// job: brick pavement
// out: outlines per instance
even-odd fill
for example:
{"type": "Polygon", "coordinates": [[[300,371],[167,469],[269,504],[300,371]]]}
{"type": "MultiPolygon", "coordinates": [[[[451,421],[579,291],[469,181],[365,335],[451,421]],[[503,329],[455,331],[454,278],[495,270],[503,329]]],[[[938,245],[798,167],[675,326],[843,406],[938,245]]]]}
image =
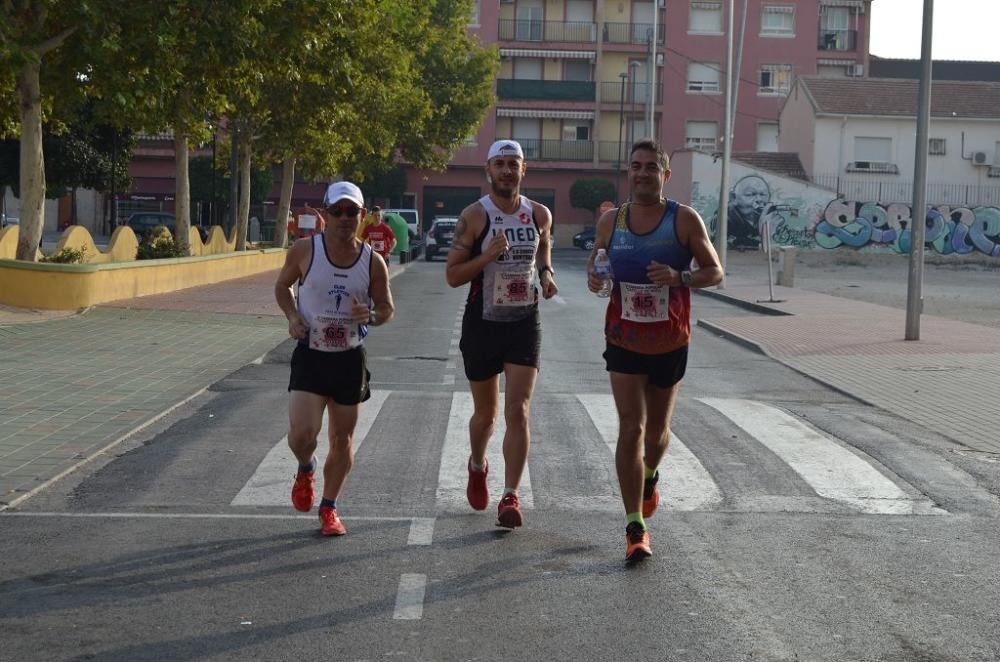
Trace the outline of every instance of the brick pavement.
{"type": "Polygon", "coordinates": [[[759,302],[770,298],[767,285],[728,276],[725,290],[702,290],[697,293],[727,301],[762,312],[757,316],[699,318],[699,325],[759,350],[786,365],[840,391],[923,426],[978,452],[1000,453],[1000,409],[996,400],[1000,390],[1000,329],[924,315],[921,320],[919,341],[904,341],[906,311],[794,288],[774,287],[774,298],[782,303],[759,302]]]}

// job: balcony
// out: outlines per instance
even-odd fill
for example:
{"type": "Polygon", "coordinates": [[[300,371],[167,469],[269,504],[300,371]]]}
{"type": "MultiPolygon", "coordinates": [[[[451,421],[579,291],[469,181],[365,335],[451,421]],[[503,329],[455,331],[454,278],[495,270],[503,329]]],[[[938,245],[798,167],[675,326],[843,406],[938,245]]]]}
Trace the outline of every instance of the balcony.
{"type": "Polygon", "coordinates": [[[596,83],[589,81],[567,81],[520,79],[497,79],[497,97],[504,100],[538,100],[561,101],[595,101],[596,89],[596,83]]]}
{"type": "MultiPolygon", "coordinates": [[[[621,80],[613,82],[601,82],[600,87],[600,102],[610,104],[647,104],[649,97],[650,84],[637,82],[630,83],[626,81],[623,88],[621,80]]],[[[662,104],[662,84],[656,84],[655,91],[656,95],[655,104],[662,104]]]]}
{"type": "Polygon", "coordinates": [[[596,23],[586,22],[547,21],[523,19],[499,19],[499,41],[555,42],[580,43],[596,43],[596,23]]]}
{"type": "Polygon", "coordinates": [[[858,34],[856,30],[837,29],[825,29],[821,27],[818,36],[818,49],[822,51],[857,51],[857,36],[858,34]]]}
{"type": "MultiPolygon", "coordinates": [[[[637,23],[626,23],[608,22],[604,24],[603,39],[604,43],[619,44],[650,44],[653,30],[653,24],[637,23]]],[[[657,34],[657,43],[661,45],[664,41],[662,25],[657,34]]]]}
{"type": "Polygon", "coordinates": [[[589,140],[577,140],[571,141],[552,139],[517,139],[525,153],[525,158],[529,160],[568,161],[593,161],[594,142],[589,140]]]}

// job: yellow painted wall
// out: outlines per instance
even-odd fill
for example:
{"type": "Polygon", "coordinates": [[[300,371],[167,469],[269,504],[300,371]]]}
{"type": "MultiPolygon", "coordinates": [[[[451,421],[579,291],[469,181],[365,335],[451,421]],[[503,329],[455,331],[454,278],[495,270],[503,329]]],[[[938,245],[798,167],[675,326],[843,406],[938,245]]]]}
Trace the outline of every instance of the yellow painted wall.
{"type": "Polygon", "coordinates": [[[509,4],[504,3],[500,5],[499,12],[499,20],[511,20],[515,18],[515,9],[513,3],[509,4]]]}
{"type": "Polygon", "coordinates": [[[603,81],[614,81],[620,85],[621,81],[619,74],[628,71],[629,60],[627,55],[614,53],[604,53],[598,69],[598,80],[603,81]]]}
{"type": "Polygon", "coordinates": [[[167,292],[239,278],[280,268],[287,252],[283,249],[264,249],[255,251],[198,257],[96,264],[71,265],[23,262],[14,260],[0,260],[0,303],[14,306],[43,309],[71,310],[116,300],[167,292]]]}
{"type": "Polygon", "coordinates": [[[606,0],[604,3],[604,20],[608,22],[630,22],[631,8],[631,0],[606,0]]]}
{"type": "Polygon", "coordinates": [[[501,58],[501,67],[499,72],[497,78],[502,79],[513,79],[513,58],[505,58],[501,58]]]}
{"type": "MultiPolygon", "coordinates": [[[[0,230],[0,259],[15,259],[19,237],[19,225],[11,225],[0,230]]],[[[41,258],[43,254],[39,251],[36,251],[37,260],[41,258]]]]}
{"type": "Polygon", "coordinates": [[[495,136],[495,140],[509,139],[512,135],[512,119],[508,117],[500,117],[496,119],[495,136]]]}
{"type": "Polygon", "coordinates": [[[549,21],[561,21],[565,20],[565,0],[547,0],[544,6],[544,20],[549,21]]]}
{"type": "Polygon", "coordinates": [[[561,139],[561,130],[562,122],[558,119],[542,119],[542,139],[551,140],[557,140],[561,139]]]}

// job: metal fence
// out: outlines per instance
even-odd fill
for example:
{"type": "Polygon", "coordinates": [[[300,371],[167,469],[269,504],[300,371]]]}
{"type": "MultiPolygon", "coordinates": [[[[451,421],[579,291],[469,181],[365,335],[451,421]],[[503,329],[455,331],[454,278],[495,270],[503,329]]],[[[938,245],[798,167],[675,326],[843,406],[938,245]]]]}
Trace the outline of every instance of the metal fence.
{"type": "MultiPolygon", "coordinates": [[[[648,103],[650,83],[634,82],[627,82],[623,84],[620,80],[615,82],[600,82],[600,101],[604,103],[625,104],[643,104],[648,103]]],[[[663,96],[662,84],[655,84],[655,103],[661,104],[663,96]]]]}
{"type": "Polygon", "coordinates": [[[499,40],[504,41],[521,41],[585,43],[596,43],[597,29],[596,24],[592,22],[548,21],[525,19],[500,19],[499,24],[499,40]]]}
{"type": "MultiPolygon", "coordinates": [[[[653,24],[606,22],[603,29],[603,41],[607,43],[628,44],[649,44],[652,38],[653,24]]],[[[657,32],[657,43],[661,45],[664,41],[662,25],[657,32]]]]}
{"type": "Polygon", "coordinates": [[[534,160],[585,161],[591,161],[593,157],[594,142],[589,140],[577,140],[573,141],[565,140],[539,139],[518,139],[525,153],[526,159],[534,160]]]}
{"type": "MultiPolygon", "coordinates": [[[[836,175],[814,175],[811,180],[816,184],[835,191],[839,197],[860,201],[897,202],[911,204],[913,199],[913,181],[847,177],[836,175]]],[[[1000,206],[1000,183],[979,185],[972,184],[938,183],[927,182],[927,203],[936,206],[959,206],[963,207],[1000,206]]]]}

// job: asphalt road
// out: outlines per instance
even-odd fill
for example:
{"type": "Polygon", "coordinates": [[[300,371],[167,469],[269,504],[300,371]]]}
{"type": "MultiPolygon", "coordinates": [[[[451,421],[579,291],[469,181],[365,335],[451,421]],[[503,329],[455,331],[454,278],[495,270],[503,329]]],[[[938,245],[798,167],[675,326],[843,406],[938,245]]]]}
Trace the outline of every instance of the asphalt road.
{"type": "MultiPolygon", "coordinates": [[[[556,264],[561,297],[543,303],[543,363],[532,411],[533,446],[524,487],[526,526],[509,534],[494,528],[496,490],[486,513],[473,513],[463,502],[468,392],[457,351],[457,327],[465,291],[445,286],[442,262],[415,264],[392,282],[399,317],[368,337],[375,393],[359,426],[354,470],[339,504],[350,534],[333,540],[317,536],[315,516],[296,513],[286,501],[294,467],[283,448],[289,343],[222,380],[197,399],[197,409],[166,417],[120,447],[116,456],[87,467],[0,518],[0,660],[680,660],[955,661],[1000,659],[998,499],[948,459],[945,441],[695,327],[692,356],[673,427],[676,438],[665,471],[665,506],[649,521],[655,557],[634,568],[623,564],[623,523],[611,448],[615,426],[601,352],[602,302],[584,290],[582,255],[562,252],[556,264]]],[[[695,314],[750,314],[698,296],[695,314]]],[[[502,474],[498,438],[494,438],[491,474],[502,474]]]]}

